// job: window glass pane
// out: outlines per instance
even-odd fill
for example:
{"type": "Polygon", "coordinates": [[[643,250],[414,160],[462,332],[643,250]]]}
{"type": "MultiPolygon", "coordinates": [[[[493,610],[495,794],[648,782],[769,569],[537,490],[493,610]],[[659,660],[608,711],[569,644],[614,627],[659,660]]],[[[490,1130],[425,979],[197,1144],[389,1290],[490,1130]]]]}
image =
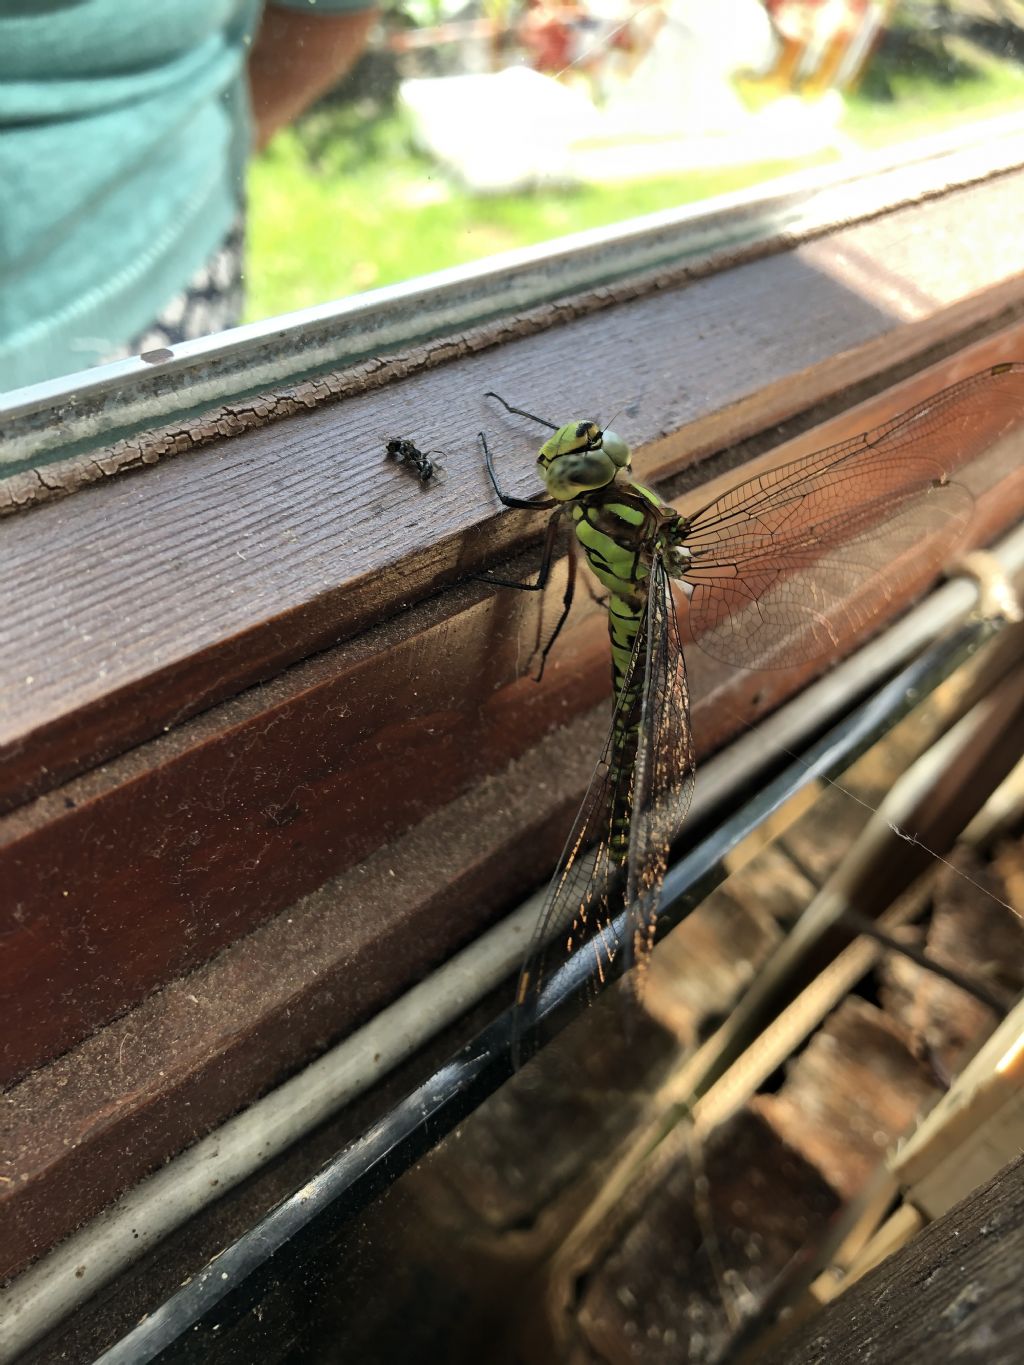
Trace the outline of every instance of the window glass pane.
{"type": "Polygon", "coordinates": [[[318,305],[589,228],[745,190],[793,171],[832,173],[862,154],[1024,109],[1022,6],[963,0],[941,5],[905,0],[489,0],[385,0],[374,10],[363,0],[179,0],[147,9],[145,22],[117,0],[0,6],[0,173],[9,187],[0,250],[0,386],[7,390],[279,314],[318,305]]]}

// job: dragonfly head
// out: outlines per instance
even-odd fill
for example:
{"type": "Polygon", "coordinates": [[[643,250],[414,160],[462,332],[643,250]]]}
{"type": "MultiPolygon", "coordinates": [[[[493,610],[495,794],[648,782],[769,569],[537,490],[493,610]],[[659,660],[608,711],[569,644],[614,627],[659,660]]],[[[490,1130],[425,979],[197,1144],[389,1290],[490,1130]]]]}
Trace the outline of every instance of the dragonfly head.
{"type": "Polygon", "coordinates": [[[612,431],[602,430],[598,424],[586,420],[566,424],[559,428],[541,448],[537,461],[549,495],[561,501],[568,501],[582,493],[609,485],[620,470],[629,469],[630,451],[625,442],[612,431]]]}

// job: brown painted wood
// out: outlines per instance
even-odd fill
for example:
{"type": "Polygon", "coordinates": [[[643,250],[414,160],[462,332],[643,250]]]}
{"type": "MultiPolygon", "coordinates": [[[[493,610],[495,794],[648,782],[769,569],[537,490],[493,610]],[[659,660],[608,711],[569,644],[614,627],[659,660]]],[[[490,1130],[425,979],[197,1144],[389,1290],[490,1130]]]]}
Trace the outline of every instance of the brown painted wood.
{"type": "Polygon", "coordinates": [[[939,344],[1024,298],[1024,282],[1015,272],[1020,175],[1010,175],[833,234],[821,241],[552,329],[370,393],[302,415],[10,519],[0,538],[0,573],[18,588],[5,615],[0,723],[0,803],[10,806],[155,735],[308,655],[364,629],[537,534],[529,516],[498,515],[474,444],[480,426],[491,430],[513,490],[531,490],[535,432],[500,419],[481,394],[492,387],[545,412],[615,412],[638,452],[638,469],[660,477],[691,462],[696,452],[718,448],[842,392],[847,386],[939,344]],[[383,442],[393,434],[412,434],[423,448],[445,448],[445,481],[426,490],[383,461],[383,442]],[[960,230],[965,212],[972,216],[971,253],[962,251],[960,230]]]}
{"type": "MultiPolygon", "coordinates": [[[[604,729],[605,706],[544,738],[499,783],[489,779],[219,954],[214,960],[160,991],[15,1087],[7,1096],[0,1125],[0,1228],[0,1274],[13,1273],[136,1180],[417,980],[425,968],[448,955],[454,938],[469,935],[532,885],[539,865],[554,858],[604,729]]],[[[716,928],[710,947],[690,932],[718,914],[711,901],[664,944],[670,956],[675,937],[683,956],[720,979],[726,969],[716,928]]],[[[699,703],[699,732],[710,728],[715,711],[738,703],[725,689],[699,703]]],[[[793,1107],[788,1141],[799,1150],[803,1108],[793,1107]]],[[[734,984],[751,970],[749,941],[730,978],[734,984]]],[[[762,886],[750,902],[760,915],[771,896],[762,886]]],[[[665,990],[659,953],[655,960],[652,990],[665,990]]],[[[848,1049],[854,1061],[869,1055],[863,1039],[848,1049]]],[[[495,1188],[488,1202],[492,1222],[501,1203],[495,1188]]],[[[849,1079],[855,1100],[864,1088],[856,1075],[849,1079]]],[[[801,824],[818,829],[816,806],[801,824]]],[[[730,881],[728,895],[739,894],[743,875],[730,881]]],[[[82,974],[95,973],[92,957],[82,960],[82,974]]],[[[510,1222],[521,1222],[523,1211],[517,1204],[510,1222]]],[[[993,882],[994,894],[1006,898],[1006,888],[993,882]]],[[[508,1126],[504,1110],[494,1122],[508,1126]]]]}
{"type": "Polygon", "coordinates": [[[565,802],[566,789],[579,782],[588,759],[563,731],[517,765],[520,780],[513,791],[492,784],[490,801],[473,791],[303,899],[186,977],[165,987],[46,1067],[39,1068],[7,1094],[0,1121],[0,1278],[15,1272],[132,1184],[409,987],[452,952],[453,936],[471,937],[503,908],[494,888],[519,898],[532,889],[532,863],[523,857],[519,839],[525,834],[539,859],[555,859],[571,812],[565,802]],[[536,798],[551,770],[564,775],[542,803],[536,798]]]}
{"type": "MultiPolygon", "coordinates": [[[[474,585],[453,589],[227,703],[12,813],[0,822],[0,876],[5,887],[6,950],[0,957],[0,991],[15,1003],[0,1045],[5,1083],[64,1050],[160,986],[196,965],[523,754],[546,732],[594,705],[609,689],[603,619],[586,595],[539,688],[526,675],[535,598],[474,585]]],[[[806,683],[821,663],[783,671],[735,672],[693,650],[690,665],[698,748],[706,754],[806,683]]],[[[792,443],[815,447],[872,425],[945,384],[949,370],[973,372],[1022,342],[1015,329],[902,385],[792,443]]],[[[978,475],[978,539],[986,539],[1020,511],[1007,491],[1020,470],[997,468],[978,475]]],[[[729,474],[682,501],[691,508],[736,478],[729,474]]],[[[793,455],[793,444],[762,457],[748,468],[764,469],[793,455]]],[[[534,863],[536,883],[551,869],[542,861],[534,863]]],[[[586,753],[599,750],[600,725],[586,753]]]]}
{"type": "MultiPolygon", "coordinates": [[[[176,975],[193,966],[493,773],[505,768],[559,720],[593,704],[609,687],[607,668],[553,666],[543,689],[524,676],[519,613],[537,599],[474,588],[424,605],[406,617],[308,663],[6,817],[0,863],[7,902],[7,950],[0,959],[1,993],[11,1003],[1,1045],[7,1081],[63,1049],[176,975]],[[455,651],[476,662],[468,675],[451,668],[455,651]]],[[[565,642],[570,650],[579,634],[595,660],[608,649],[598,611],[592,606],[565,642]]]]}
{"type": "Polygon", "coordinates": [[[885,1260],[780,1345],[760,1357],[764,1365],[815,1365],[825,1359],[837,1365],[858,1365],[869,1360],[880,1365],[902,1365],[906,1362],[945,1359],[989,1365],[1015,1365],[1020,1359],[1020,1327],[1024,1310],[1024,1294],[1019,1271],[1024,1259],[1024,1163],[1017,1161],[920,1233],[909,1244],[885,1260]]]}

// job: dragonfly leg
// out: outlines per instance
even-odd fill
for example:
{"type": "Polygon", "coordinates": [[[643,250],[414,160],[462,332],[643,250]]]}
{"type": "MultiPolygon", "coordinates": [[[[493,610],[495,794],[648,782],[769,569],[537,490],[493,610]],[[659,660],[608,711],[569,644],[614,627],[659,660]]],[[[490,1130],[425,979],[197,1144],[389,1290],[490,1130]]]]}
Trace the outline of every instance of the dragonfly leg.
{"type": "Polygon", "coordinates": [[[558,507],[550,519],[545,539],[544,547],[536,581],[532,583],[504,579],[487,574],[473,574],[473,579],[488,584],[516,589],[522,591],[543,591],[549,579],[558,525],[562,506],[558,507]]]}
{"type": "Polygon", "coordinates": [[[494,391],[487,391],[483,396],[496,398],[509,413],[526,417],[552,430],[558,430],[558,425],[536,415],[511,405],[494,391]]]}
{"type": "Polygon", "coordinates": [[[591,601],[598,606],[602,608],[606,608],[610,600],[611,593],[606,592],[602,593],[595,591],[593,585],[587,577],[583,580],[586,584],[591,601]]]}
{"type": "Polygon", "coordinates": [[[533,510],[546,509],[556,506],[556,500],[551,498],[533,499],[523,499],[506,494],[499,485],[491,456],[484,432],[479,432],[478,436],[484,452],[486,468],[495,492],[502,504],[508,507],[529,509],[533,510]]]}
{"type": "MultiPolygon", "coordinates": [[[[567,571],[566,587],[563,595],[562,610],[554,629],[545,643],[541,644],[542,616],[538,621],[538,631],[535,649],[540,651],[539,665],[534,680],[540,682],[542,678],[547,659],[569,615],[574,597],[577,569],[577,545],[575,537],[571,536],[568,542],[567,571]]],[[[550,568],[559,522],[557,512],[550,520],[545,543],[545,557],[550,568]]]]}

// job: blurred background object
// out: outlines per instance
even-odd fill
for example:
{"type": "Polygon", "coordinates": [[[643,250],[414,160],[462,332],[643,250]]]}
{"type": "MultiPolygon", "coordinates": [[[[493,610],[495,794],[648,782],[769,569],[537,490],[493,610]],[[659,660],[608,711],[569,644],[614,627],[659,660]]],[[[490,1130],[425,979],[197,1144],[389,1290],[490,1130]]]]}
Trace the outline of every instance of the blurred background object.
{"type": "Polygon", "coordinates": [[[77,4],[0,5],[0,179],[5,189],[4,229],[0,242],[0,381],[8,389],[112,359],[168,346],[230,327],[240,320],[246,211],[245,170],[252,144],[266,141],[348,71],[362,51],[372,20],[372,0],[284,0],[265,6],[262,0],[157,0],[143,9],[108,0],[81,0],[77,4]]]}

